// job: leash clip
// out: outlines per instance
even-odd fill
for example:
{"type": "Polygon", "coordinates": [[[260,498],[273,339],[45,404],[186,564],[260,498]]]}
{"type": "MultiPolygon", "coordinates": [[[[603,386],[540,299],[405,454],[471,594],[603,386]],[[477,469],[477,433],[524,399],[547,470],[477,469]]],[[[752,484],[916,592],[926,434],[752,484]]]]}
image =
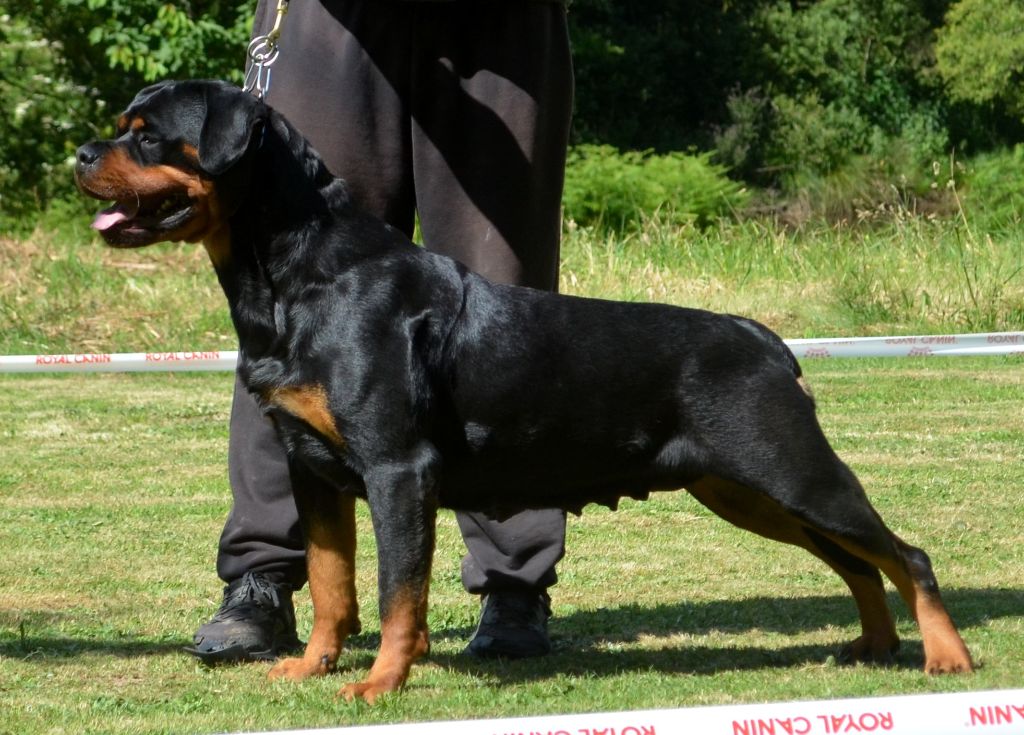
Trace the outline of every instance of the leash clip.
{"type": "Polygon", "coordinates": [[[272,66],[279,56],[280,50],[278,43],[280,36],[284,17],[287,13],[289,0],[278,0],[275,24],[269,33],[255,37],[250,43],[247,49],[247,55],[250,62],[242,88],[245,92],[252,92],[257,98],[262,100],[270,89],[272,66]]]}

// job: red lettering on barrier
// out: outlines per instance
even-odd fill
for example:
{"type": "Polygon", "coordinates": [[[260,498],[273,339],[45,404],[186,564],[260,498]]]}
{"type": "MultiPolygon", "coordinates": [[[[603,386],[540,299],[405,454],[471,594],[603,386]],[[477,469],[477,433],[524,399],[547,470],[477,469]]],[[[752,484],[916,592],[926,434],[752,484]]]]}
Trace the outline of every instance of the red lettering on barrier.
{"type": "Polygon", "coordinates": [[[931,356],[933,353],[931,347],[913,347],[908,353],[908,357],[925,356],[931,356]]]}
{"type": "Polygon", "coordinates": [[[49,355],[37,355],[35,358],[35,364],[40,365],[73,365],[88,364],[111,363],[113,360],[113,355],[104,353],[102,354],[71,354],[49,355]]]}
{"type": "Polygon", "coordinates": [[[144,359],[148,362],[161,362],[184,361],[207,360],[214,360],[219,359],[220,355],[219,351],[205,351],[203,352],[174,352],[152,353],[146,353],[144,359]]]}
{"type": "Polygon", "coordinates": [[[1010,334],[1006,335],[989,335],[986,341],[990,344],[1024,344],[1024,336],[1017,334],[1010,334]]]}
{"type": "Polygon", "coordinates": [[[921,344],[957,344],[958,340],[956,336],[947,336],[930,336],[921,338],[921,344]]]}
{"type": "Polygon", "coordinates": [[[73,356],[75,364],[91,364],[112,363],[112,355],[108,354],[81,354],[73,356]]]}
{"type": "Polygon", "coordinates": [[[808,347],[804,354],[804,358],[826,358],[831,357],[829,350],[823,347],[808,347]]]}
{"type": "Polygon", "coordinates": [[[646,725],[634,726],[630,725],[619,729],[612,727],[588,728],[580,728],[574,733],[570,733],[564,730],[531,731],[525,732],[521,731],[505,732],[499,735],[657,735],[655,726],[651,725],[646,725]]]}
{"type": "Polygon", "coordinates": [[[970,721],[968,726],[985,726],[1007,724],[1011,724],[1015,722],[1024,722],[1024,705],[990,705],[979,708],[973,707],[969,708],[970,721]]]}
{"type": "Polygon", "coordinates": [[[832,734],[858,732],[874,732],[880,730],[890,731],[893,727],[893,717],[891,713],[874,713],[868,712],[857,715],[851,714],[829,715],[820,715],[816,718],[821,721],[825,733],[832,734]]]}
{"type": "Polygon", "coordinates": [[[918,342],[918,338],[914,337],[895,337],[885,339],[884,343],[887,344],[899,345],[904,344],[915,344],[918,342]]]}

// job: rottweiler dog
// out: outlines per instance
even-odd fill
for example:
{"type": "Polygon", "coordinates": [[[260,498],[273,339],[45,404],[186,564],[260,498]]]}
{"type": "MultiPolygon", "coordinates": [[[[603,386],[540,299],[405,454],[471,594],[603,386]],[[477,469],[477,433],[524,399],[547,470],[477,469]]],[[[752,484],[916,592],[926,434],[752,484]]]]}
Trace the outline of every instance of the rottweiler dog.
{"type": "Polygon", "coordinates": [[[500,518],[521,509],[558,507],[578,513],[589,502],[615,506],[621,497],[644,499],[653,491],[685,489],[709,509],[737,526],[807,550],[830,566],[850,587],[860,615],[863,633],[842,650],[843,660],[888,662],[899,644],[879,572],[891,579],[921,627],[927,673],[971,671],[972,659],[946,611],[927,555],[888,531],[851,470],[835,454],[821,430],[797,360],[777,335],[751,319],[674,306],[580,298],[491,283],[454,261],[415,246],[395,229],[365,213],[301,135],[279,114],[251,95],[220,81],[163,82],[143,89],[118,120],[116,138],[83,145],[77,152],[76,179],[83,193],[114,204],[97,215],[94,225],[112,247],[133,248],[161,241],[203,242],[222,285],[240,341],[238,374],[273,419],[290,459],[295,495],[307,543],[314,624],[304,656],[278,661],[269,675],[297,680],[331,672],[347,637],[359,628],[354,578],[354,500],[368,501],[379,552],[380,651],[365,680],[342,688],[342,696],[370,700],[403,686],[413,662],[428,651],[427,602],[437,508],[483,511],[500,518]]]}

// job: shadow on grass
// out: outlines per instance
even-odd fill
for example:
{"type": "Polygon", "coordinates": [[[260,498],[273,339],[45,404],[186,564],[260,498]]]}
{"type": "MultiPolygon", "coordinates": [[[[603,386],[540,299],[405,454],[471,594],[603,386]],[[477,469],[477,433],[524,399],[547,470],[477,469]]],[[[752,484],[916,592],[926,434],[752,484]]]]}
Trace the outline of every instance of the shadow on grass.
{"type": "MultiPolygon", "coordinates": [[[[611,675],[630,670],[698,674],[826,662],[847,641],[838,638],[833,644],[772,647],[740,646],[674,645],[663,649],[613,650],[616,644],[631,644],[646,636],[726,634],[737,635],[756,630],[791,635],[824,628],[856,626],[858,619],[852,599],[843,595],[793,598],[751,598],[746,600],[666,603],[654,606],[626,605],[604,610],[583,610],[553,618],[551,628],[554,650],[551,656],[523,661],[482,661],[463,655],[431,654],[431,662],[460,671],[491,674],[505,681],[541,679],[555,675],[611,675]]],[[[143,639],[20,635],[13,611],[4,611],[0,618],[0,657],[27,659],[38,656],[51,663],[88,654],[128,657],[180,653],[186,641],[148,641],[143,639]]],[[[944,591],[944,598],[958,626],[967,630],[996,618],[1019,616],[1024,608],[1024,589],[957,589],[944,591]]],[[[347,669],[369,667],[380,643],[379,633],[369,632],[350,639],[341,664],[347,669]]],[[[914,634],[904,641],[895,663],[898,668],[919,668],[923,655],[919,638],[914,634]]],[[[434,629],[430,635],[435,640],[469,641],[472,627],[434,629]]],[[[900,621],[909,617],[901,600],[893,593],[888,602],[900,621]]]]}
{"type": "Polygon", "coordinates": [[[0,658],[30,660],[37,657],[51,663],[57,660],[76,658],[85,655],[99,655],[129,658],[158,655],[182,651],[186,641],[160,641],[156,642],[132,638],[125,638],[120,640],[27,635],[23,638],[17,635],[11,636],[3,630],[0,634],[0,658]]]}
{"type": "MultiPolygon", "coordinates": [[[[684,602],[653,606],[625,605],[609,609],[580,611],[551,618],[553,654],[545,658],[516,661],[483,661],[462,655],[431,654],[430,662],[455,670],[491,674],[505,681],[541,679],[556,675],[612,675],[631,670],[670,673],[710,674],[725,671],[825,663],[850,641],[838,632],[834,643],[781,646],[712,646],[683,643],[658,649],[634,649],[614,650],[616,645],[632,644],[647,636],[728,634],[739,635],[753,631],[792,635],[833,627],[856,627],[859,621],[852,596],[818,596],[797,598],[752,598],[738,601],[684,602]]],[[[1024,589],[957,589],[944,591],[943,597],[958,627],[965,631],[997,618],[1021,616],[1024,605],[1024,589]]],[[[369,668],[380,642],[379,634],[369,633],[349,640],[345,664],[351,668],[369,668]]],[[[893,665],[901,669],[919,669],[925,655],[917,632],[905,637],[893,665]]],[[[431,630],[431,639],[467,642],[474,630],[470,627],[431,630]]],[[[909,621],[909,614],[899,595],[891,593],[888,602],[898,621],[909,621]]]]}

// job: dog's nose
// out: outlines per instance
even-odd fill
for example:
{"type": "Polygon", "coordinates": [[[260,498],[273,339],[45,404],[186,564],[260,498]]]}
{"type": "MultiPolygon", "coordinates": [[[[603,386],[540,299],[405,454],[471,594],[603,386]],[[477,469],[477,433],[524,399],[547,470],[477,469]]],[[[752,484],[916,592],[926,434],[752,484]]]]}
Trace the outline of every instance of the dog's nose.
{"type": "Polygon", "coordinates": [[[101,152],[101,146],[95,142],[91,142],[81,146],[77,149],[76,153],[77,167],[82,168],[92,166],[100,158],[101,152]]]}

